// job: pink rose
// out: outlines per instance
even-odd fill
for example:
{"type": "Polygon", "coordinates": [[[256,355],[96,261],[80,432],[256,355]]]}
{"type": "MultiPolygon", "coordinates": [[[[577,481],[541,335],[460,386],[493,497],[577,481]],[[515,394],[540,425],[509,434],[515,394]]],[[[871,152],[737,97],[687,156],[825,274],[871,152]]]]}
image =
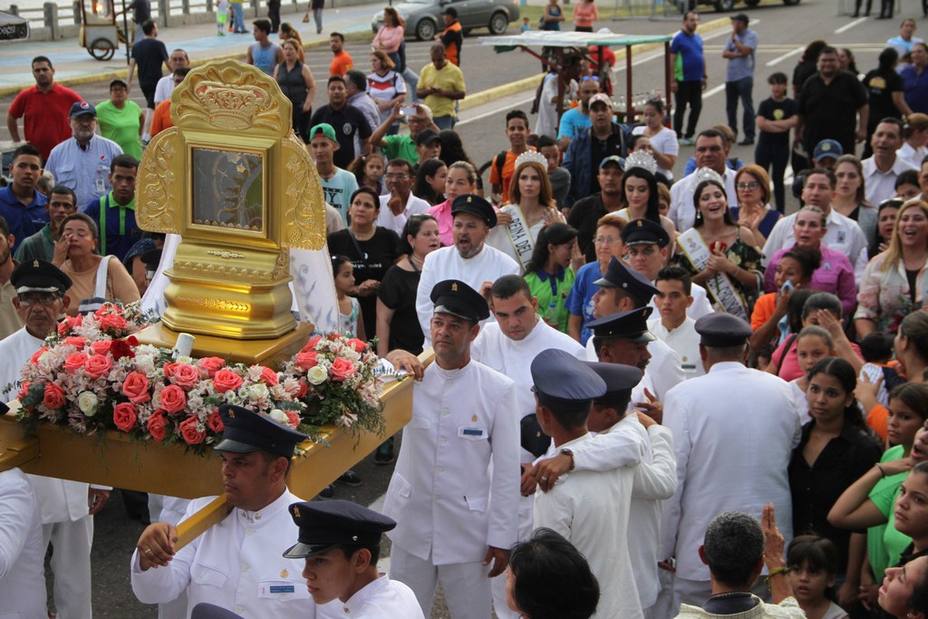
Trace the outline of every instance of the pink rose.
{"type": "Polygon", "coordinates": [[[31,356],[30,361],[31,364],[35,364],[38,363],[39,359],[44,353],[48,351],[48,347],[42,346],[31,356]]]}
{"type": "Polygon", "coordinates": [[[159,396],[160,408],[169,414],[176,414],[184,410],[187,404],[186,395],[183,389],[177,385],[168,385],[161,391],[159,396]]]}
{"type": "Polygon", "coordinates": [[[187,444],[192,445],[202,443],[206,437],[206,432],[198,428],[198,419],[194,416],[189,417],[179,424],[179,428],[183,439],[187,444]]]}
{"type": "Polygon", "coordinates": [[[77,315],[79,316],[67,317],[58,324],[57,330],[59,336],[63,337],[73,329],[81,325],[83,320],[83,315],[77,315]]]}
{"type": "Polygon", "coordinates": [[[65,394],[61,387],[54,383],[46,383],[44,387],[43,404],[46,408],[53,410],[59,409],[63,407],[65,403],[65,394]]]}
{"type": "Polygon", "coordinates": [[[216,372],[225,367],[226,363],[224,359],[217,357],[205,357],[197,360],[197,366],[200,371],[202,376],[212,378],[216,373],[216,372]]]}
{"type": "Polygon", "coordinates": [[[305,379],[300,379],[298,385],[298,390],[296,394],[296,399],[301,399],[307,396],[309,392],[309,382],[305,379]]]}
{"type": "Polygon", "coordinates": [[[299,414],[294,411],[290,410],[286,410],[285,413],[288,419],[288,424],[294,429],[298,428],[301,420],[299,414]]]}
{"type": "Polygon", "coordinates": [[[88,375],[93,379],[97,379],[109,372],[112,367],[112,361],[108,356],[96,354],[89,357],[85,363],[84,368],[88,375]]]}
{"type": "Polygon", "coordinates": [[[207,416],[206,423],[207,427],[214,433],[219,434],[224,431],[224,425],[218,410],[214,410],[207,416]]]}
{"type": "Polygon", "coordinates": [[[300,351],[307,351],[314,350],[316,346],[322,339],[322,335],[313,335],[308,341],[300,351]]]}
{"type": "Polygon", "coordinates": [[[86,354],[82,352],[76,352],[68,355],[64,363],[64,369],[69,373],[73,373],[84,366],[88,358],[86,354]]]}
{"type": "Polygon", "coordinates": [[[100,326],[102,330],[109,331],[121,331],[127,329],[127,321],[120,315],[113,313],[108,313],[100,319],[100,326]]]}
{"type": "Polygon", "coordinates": [[[166,362],[162,367],[163,376],[168,379],[172,377],[174,373],[174,369],[176,368],[178,364],[173,362],[166,362]]]}
{"type": "Polygon", "coordinates": [[[72,336],[64,338],[64,344],[68,345],[73,346],[79,350],[81,350],[85,347],[86,343],[85,338],[78,336],[72,336]]]}
{"type": "Polygon", "coordinates": [[[300,370],[307,371],[318,364],[317,355],[315,351],[309,350],[311,351],[302,352],[298,353],[295,358],[295,364],[300,370]]]}
{"type": "Polygon", "coordinates": [[[137,411],[134,404],[128,402],[124,402],[115,405],[113,411],[113,417],[114,423],[118,429],[124,432],[128,432],[132,430],[136,423],[137,419],[137,411]]]}
{"type": "Polygon", "coordinates": [[[162,442],[166,436],[167,432],[168,421],[162,411],[157,411],[149,417],[147,424],[147,429],[152,439],[158,442],[162,442]]]}
{"type": "Polygon", "coordinates": [[[278,384],[278,376],[276,372],[267,367],[262,367],[261,371],[260,380],[269,386],[273,386],[278,384]]]}
{"type": "Polygon", "coordinates": [[[355,373],[355,367],[353,363],[347,359],[341,357],[334,360],[330,369],[330,375],[334,381],[344,381],[355,373]]]}
{"type": "Polygon", "coordinates": [[[367,350],[368,346],[365,342],[357,338],[352,338],[347,341],[347,344],[353,348],[358,354],[363,353],[367,350]]]}
{"type": "Polygon", "coordinates": [[[91,343],[90,347],[93,353],[96,354],[104,355],[109,352],[111,347],[112,341],[108,339],[104,339],[102,340],[96,340],[91,343]]]}
{"type": "Polygon", "coordinates": [[[20,386],[19,390],[17,394],[17,398],[21,401],[28,396],[31,385],[31,383],[25,380],[20,386]]]}
{"type": "Polygon", "coordinates": [[[150,400],[149,387],[149,382],[144,373],[137,371],[132,371],[126,377],[122,386],[122,394],[129,398],[130,402],[138,404],[146,402],[150,400]]]}
{"type": "Polygon", "coordinates": [[[230,390],[234,390],[241,386],[244,380],[236,373],[228,369],[223,369],[218,371],[217,371],[213,377],[214,388],[217,393],[223,393],[230,390]]]}
{"type": "Polygon", "coordinates": [[[174,365],[171,381],[175,384],[187,390],[194,388],[200,382],[200,376],[199,372],[196,368],[188,364],[178,363],[174,365]]]}

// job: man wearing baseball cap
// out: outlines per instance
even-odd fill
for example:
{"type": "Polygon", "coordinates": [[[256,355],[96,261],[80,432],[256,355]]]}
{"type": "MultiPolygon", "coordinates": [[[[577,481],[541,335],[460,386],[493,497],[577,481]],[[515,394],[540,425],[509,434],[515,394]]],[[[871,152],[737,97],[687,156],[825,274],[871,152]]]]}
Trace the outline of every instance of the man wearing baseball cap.
{"type": "Polygon", "coordinates": [[[69,187],[75,192],[77,205],[85,205],[111,191],[109,176],[112,159],[123,152],[122,148],[111,140],[96,134],[97,123],[95,106],[85,101],[73,103],[69,113],[72,137],[60,143],[52,149],[45,166],[45,170],[51,173],[59,184],[69,187]]]}
{"type": "Polygon", "coordinates": [[[325,201],[337,210],[344,224],[347,225],[347,215],[350,204],[350,197],[358,188],[357,180],[353,174],[335,165],[334,154],[340,147],[334,128],[329,123],[320,123],[315,125],[310,129],[309,136],[311,153],[322,182],[325,201]]]}
{"type": "Polygon", "coordinates": [[[753,81],[755,65],[755,54],[758,43],[757,34],[748,27],[749,19],[743,12],[730,17],[733,30],[731,36],[726,43],[721,56],[728,60],[725,85],[728,126],[738,135],[737,114],[738,100],[742,100],[744,138],[739,144],[744,146],[753,144],[755,136],[755,115],[752,97],[753,81]]]}
{"type": "Polygon", "coordinates": [[[591,126],[579,132],[568,146],[562,165],[571,173],[571,184],[567,203],[572,204],[580,199],[600,191],[600,185],[593,171],[599,168],[600,162],[611,156],[626,157],[627,151],[623,129],[613,120],[613,102],[606,93],[597,93],[590,98],[589,105],[591,126]]]}

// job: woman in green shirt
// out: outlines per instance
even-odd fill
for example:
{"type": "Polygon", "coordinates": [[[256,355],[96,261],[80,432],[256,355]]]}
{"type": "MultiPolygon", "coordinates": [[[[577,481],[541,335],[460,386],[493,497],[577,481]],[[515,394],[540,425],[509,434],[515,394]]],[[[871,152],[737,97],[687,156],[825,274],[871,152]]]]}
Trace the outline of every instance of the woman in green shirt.
{"type": "Polygon", "coordinates": [[[569,312],[566,306],[566,300],[575,279],[575,272],[571,265],[573,260],[582,258],[576,242],[577,230],[565,223],[553,223],[542,228],[538,235],[530,261],[526,266],[524,277],[533,297],[538,301],[537,311],[548,324],[562,332],[567,333],[569,312]]]}
{"type": "Polygon", "coordinates": [[[97,120],[101,135],[115,142],[122,148],[124,153],[132,156],[138,160],[142,156],[141,129],[144,124],[144,116],[142,110],[135,102],[128,99],[128,89],[124,80],[116,79],[110,83],[110,99],[101,102],[96,106],[97,120]]]}

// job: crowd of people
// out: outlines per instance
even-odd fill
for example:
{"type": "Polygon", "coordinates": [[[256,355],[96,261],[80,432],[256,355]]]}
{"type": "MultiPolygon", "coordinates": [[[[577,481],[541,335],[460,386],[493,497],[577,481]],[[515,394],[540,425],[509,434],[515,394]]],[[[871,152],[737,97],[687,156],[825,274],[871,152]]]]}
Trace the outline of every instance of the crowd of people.
{"type": "MultiPolygon", "coordinates": [[[[301,436],[243,408],[224,408],[223,473],[234,516],[175,553],[175,526],[206,503],[158,497],[130,562],[132,590],[140,602],[160,605],[161,617],[421,617],[430,613],[439,583],[452,618],[542,618],[801,617],[812,619],[928,618],[928,93],[928,50],[907,18],[879,58],[879,68],[860,76],[851,53],[816,40],[807,46],[793,74],[769,76],[770,96],[753,109],[754,54],[760,43],[747,15],[735,14],[724,54],[727,125],[699,127],[706,63],[695,11],[687,13],[670,47],[676,69],[674,110],[656,97],[620,124],[600,66],[579,57],[542,77],[534,128],[524,110],[510,110],[499,127],[501,150],[484,167],[470,160],[455,125],[464,84],[461,23],[450,5],[426,66],[416,73],[406,65],[404,19],[390,6],[372,43],[369,72],[357,70],[340,33],[332,33],[326,104],[313,108],[317,86],[296,29],[258,18],[246,60],[272,77],[292,104],[292,127],[312,156],[326,203],[327,246],[335,289],[340,333],[376,343],[377,354],[416,376],[412,419],[397,450],[391,437],[374,454],[376,464],[395,465],[381,514],[338,500],[305,503],[287,489],[288,461],[301,436]],[[391,539],[389,577],[376,572],[383,533],[391,539]],[[792,165],[798,209],[787,215],[786,165],[792,165]],[[755,147],[753,162],[731,157],[735,144],[755,147]],[[431,346],[436,362],[423,369],[414,356],[431,346]],[[572,100],[563,115],[554,110],[558,91],[572,100]],[[694,147],[684,164],[680,146],[694,147]]],[[[92,311],[107,300],[130,304],[143,296],[159,263],[164,236],[141,232],[135,221],[135,181],[146,142],[170,125],[170,95],[191,69],[187,52],[166,49],[147,20],[127,79],[110,82],[110,99],[94,104],[55,82],[52,60],[40,55],[31,63],[37,85],[18,94],[7,115],[12,138],[19,143],[0,202],[0,385],[11,384],[62,316],[92,311]],[[129,99],[136,72],[147,112],[129,99]]],[[[90,552],[94,514],[106,505],[109,489],[24,475],[15,469],[0,474],[0,610],[31,619],[47,616],[42,558],[51,543],[55,605],[60,619],[91,618],[90,552]]],[[[593,0],[573,9],[576,30],[589,30],[598,17],[593,0]]],[[[541,21],[544,29],[559,29],[564,8],[551,0],[541,21]]],[[[363,481],[349,470],[340,481],[356,486],[363,481]]]]}

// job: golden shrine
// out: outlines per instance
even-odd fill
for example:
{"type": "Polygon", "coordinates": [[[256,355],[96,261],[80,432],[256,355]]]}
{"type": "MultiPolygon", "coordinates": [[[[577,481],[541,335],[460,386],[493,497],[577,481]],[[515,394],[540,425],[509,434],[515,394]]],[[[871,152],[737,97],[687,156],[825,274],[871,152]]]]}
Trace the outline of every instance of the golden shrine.
{"type": "MultiPolygon", "coordinates": [[[[167,305],[161,322],[135,335],[141,342],[171,349],[181,332],[196,334],[192,357],[217,356],[233,362],[273,365],[293,355],[307,341],[313,325],[297,324],[291,313],[289,249],[321,250],[325,243],[325,216],[320,179],[304,145],[291,131],[291,105],[274,80],[256,68],[234,61],[211,62],[192,71],[171,95],[171,111],[174,127],[158,134],[144,151],[137,180],[136,214],[139,227],[148,231],[182,235],[172,267],[164,272],[171,282],[164,293],[167,305]]],[[[40,424],[36,436],[29,436],[12,415],[0,416],[0,471],[17,465],[29,473],[187,498],[216,494],[221,491],[220,459],[198,456],[179,445],[144,444],[116,431],[102,436],[82,436],[59,426],[40,424]]],[[[310,498],[403,427],[411,417],[412,384],[405,380],[388,384],[381,393],[385,426],[384,436],[332,427],[323,432],[323,443],[304,443],[304,455],[294,460],[288,486],[297,495],[310,498]]],[[[228,513],[222,496],[178,533],[186,542],[228,513]]]]}

